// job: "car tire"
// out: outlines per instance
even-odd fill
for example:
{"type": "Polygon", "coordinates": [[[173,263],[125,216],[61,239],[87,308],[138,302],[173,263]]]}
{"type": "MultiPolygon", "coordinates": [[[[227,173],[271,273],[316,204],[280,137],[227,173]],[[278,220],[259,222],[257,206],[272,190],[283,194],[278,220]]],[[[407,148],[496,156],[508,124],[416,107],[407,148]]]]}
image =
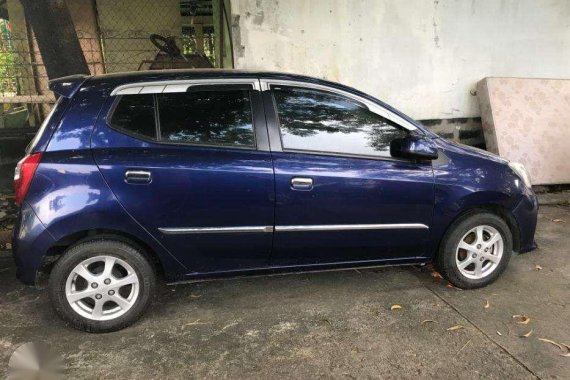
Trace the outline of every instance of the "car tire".
{"type": "Polygon", "coordinates": [[[80,242],[67,250],[57,262],[50,275],[48,288],[51,301],[56,313],[75,328],[88,332],[99,333],[115,331],[127,327],[139,319],[149,304],[155,289],[156,277],[152,266],[139,248],[126,242],[107,238],[101,238],[80,242]]]}
{"type": "Polygon", "coordinates": [[[437,268],[446,279],[455,286],[464,289],[471,289],[483,287],[495,281],[506,268],[511,257],[513,244],[511,232],[507,224],[500,216],[484,211],[475,211],[464,216],[452,224],[442,240],[435,264],[437,268]]]}

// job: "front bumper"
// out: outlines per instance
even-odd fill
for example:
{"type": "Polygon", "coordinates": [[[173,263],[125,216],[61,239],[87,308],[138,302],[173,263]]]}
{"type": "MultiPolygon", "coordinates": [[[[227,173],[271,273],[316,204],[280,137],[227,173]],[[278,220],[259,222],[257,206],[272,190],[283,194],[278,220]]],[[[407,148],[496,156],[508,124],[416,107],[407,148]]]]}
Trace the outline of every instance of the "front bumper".
{"type": "Polygon", "coordinates": [[[517,222],[519,229],[519,253],[525,253],[534,250],[537,246],[535,240],[535,235],[537,223],[538,207],[538,199],[534,192],[529,188],[513,211],[513,215],[517,222]]]}
{"type": "Polygon", "coordinates": [[[21,209],[14,227],[14,231],[12,241],[13,255],[16,263],[17,271],[17,278],[26,284],[31,285],[35,284],[37,274],[42,265],[43,259],[48,249],[54,245],[55,240],[43,225],[33,210],[28,204],[24,202],[21,209]]]}

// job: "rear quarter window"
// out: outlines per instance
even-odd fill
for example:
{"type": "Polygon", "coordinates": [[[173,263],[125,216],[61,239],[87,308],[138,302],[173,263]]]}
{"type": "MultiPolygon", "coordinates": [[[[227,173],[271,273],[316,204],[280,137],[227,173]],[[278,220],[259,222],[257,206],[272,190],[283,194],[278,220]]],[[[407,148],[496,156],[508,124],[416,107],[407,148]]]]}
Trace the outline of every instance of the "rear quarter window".
{"type": "Polygon", "coordinates": [[[145,138],[156,139],[157,136],[155,118],[154,99],[153,95],[125,95],[120,98],[112,114],[110,122],[111,127],[135,136],[145,138]]]}
{"type": "Polygon", "coordinates": [[[185,144],[209,146],[248,148],[255,148],[256,144],[253,123],[250,93],[249,89],[237,88],[225,85],[223,89],[213,88],[179,93],[124,95],[118,100],[112,111],[109,121],[111,127],[137,138],[148,139],[164,143],[185,144]]]}

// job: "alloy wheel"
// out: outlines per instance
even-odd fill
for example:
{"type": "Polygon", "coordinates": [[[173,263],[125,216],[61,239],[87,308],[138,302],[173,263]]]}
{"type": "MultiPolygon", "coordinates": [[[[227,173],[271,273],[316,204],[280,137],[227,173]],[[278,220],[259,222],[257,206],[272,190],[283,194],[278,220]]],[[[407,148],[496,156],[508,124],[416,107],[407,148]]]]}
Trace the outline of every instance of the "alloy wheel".
{"type": "Polygon", "coordinates": [[[67,301],[74,311],[84,317],[92,320],[101,321],[113,319],[120,317],[133,307],[139,297],[140,283],[138,276],[130,264],[119,258],[108,255],[102,255],[83,260],[69,274],[66,283],[65,292],[67,301]]]}
{"type": "Polygon", "coordinates": [[[488,276],[496,270],[500,262],[504,252],[504,244],[503,239],[498,230],[491,226],[487,225],[479,225],[469,230],[460,240],[456,250],[455,258],[457,267],[462,275],[470,279],[479,280],[488,276]]]}

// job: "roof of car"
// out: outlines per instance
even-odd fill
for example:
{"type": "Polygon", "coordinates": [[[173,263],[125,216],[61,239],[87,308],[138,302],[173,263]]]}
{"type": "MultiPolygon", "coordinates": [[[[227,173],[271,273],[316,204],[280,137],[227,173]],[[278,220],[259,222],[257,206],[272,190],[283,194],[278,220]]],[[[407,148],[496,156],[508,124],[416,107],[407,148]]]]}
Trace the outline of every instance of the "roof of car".
{"type": "Polygon", "coordinates": [[[123,72],[97,75],[86,78],[85,84],[101,89],[101,87],[114,88],[120,85],[145,82],[176,80],[186,80],[208,78],[254,78],[299,81],[324,85],[336,88],[378,101],[368,94],[351,87],[339,83],[304,75],[280,72],[266,71],[253,71],[229,69],[174,69],[172,70],[158,70],[123,72]]]}
{"type": "Polygon", "coordinates": [[[111,89],[121,85],[145,82],[177,80],[184,80],[214,78],[253,78],[300,81],[310,83],[325,85],[347,91],[364,97],[371,98],[371,96],[356,89],[339,83],[304,75],[280,72],[266,71],[252,71],[229,69],[174,69],[172,70],[156,70],[142,71],[124,72],[96,75],[88,77],[84,84],[90,87],[99,89],[104,88],[111,89]]]}
{"type": "Polygon", "coordinates": [[[258,70],[260,71],[250,70],[224,69],[183,69],[161,70],[151,70],[141,71],[121,72],[97,75],[94,77],[107,78],[137,78],[182,76],[183,77],[190,76],[194,77],[231,76],[248,77],[252,76],[257,77],[276,77],[289,76],[297,78],[318,79],[313,77],[283,72],[268,71],[258,70]]]}
{"type": "Polygon", "coordinates": [[[129,83],[144,82],[159,80],[178,80],[203,78],[248,77],[263,78],[284,79],[317,83],[342,87],[347,87],[340,84],[309,76],[289,73],[268,71],[254,71],[227,69],[178,69],[174,70],[155,70],[145,71],[123,72],[98,75],[90,77],[89,82],[108,83],[114,85],[129,83]]]}

